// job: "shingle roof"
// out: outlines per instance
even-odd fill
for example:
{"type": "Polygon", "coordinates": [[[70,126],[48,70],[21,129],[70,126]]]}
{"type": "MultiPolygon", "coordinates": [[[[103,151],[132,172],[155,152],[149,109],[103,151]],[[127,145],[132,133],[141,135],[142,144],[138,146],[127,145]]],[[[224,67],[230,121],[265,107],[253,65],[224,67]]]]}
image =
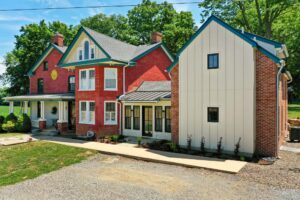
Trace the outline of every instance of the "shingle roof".
{"type": "Polygon", "coordinates": [[[162,99],[170,99],[171,97],[171,82],[169,81],[145,81],[134,91],[126,94],[120,97],[119,99],[123,101],[137,101],[135,102],[144,101],[158,101],[162,99]]]}
{"type": "Polygon", "coordinates": [[[64,46],[62,47],[55,44],[52,44],[63,53],[65,53],[66,49],[67,51],[68,46],[64,46]]]}
{"type": "Polygon", "coordinates": [[[145,45],[137,46],[126,43],[93,30],[86,27],[83,27],[83,28],[103,49],[106,53],[110,55],[112,59],[114,59],[122,61],[130,61],[136,57],[140,55],[154,47],[159,45],[162,43],[157,43],[149,45],[145,45]]]}

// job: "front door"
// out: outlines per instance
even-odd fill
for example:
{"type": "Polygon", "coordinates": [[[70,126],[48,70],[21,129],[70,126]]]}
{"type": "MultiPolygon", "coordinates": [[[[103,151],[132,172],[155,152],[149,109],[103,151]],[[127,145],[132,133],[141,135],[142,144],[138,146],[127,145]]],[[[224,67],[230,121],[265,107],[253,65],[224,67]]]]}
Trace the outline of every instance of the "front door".
{"type": "Polygon", "coordinates": [[[143,136],[147,136],[152,137],[153,129],[153,111],[151,106],[143,106],[143,111],[142,109],[143,116],[142,114],[143,119],[141,120],[143,120],[142,133],[143,136]]]}

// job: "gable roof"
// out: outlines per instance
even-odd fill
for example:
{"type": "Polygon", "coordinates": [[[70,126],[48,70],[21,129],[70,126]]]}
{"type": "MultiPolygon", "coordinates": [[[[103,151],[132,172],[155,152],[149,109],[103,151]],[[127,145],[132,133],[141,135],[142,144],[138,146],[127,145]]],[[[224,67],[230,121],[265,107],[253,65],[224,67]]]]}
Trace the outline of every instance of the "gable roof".
{"type": "Polygon", "coordinates": [[[220,19],[213,15],[211,15],[196,32],[192,36],[189,41],[186,42],[183,47],[179,50],[177,54],[176,59],[168,68],[167,71],[170,71],[169,72],[175,67],[178,62],[178,58],[183,51],[187,48],[202,31],[213,21],[224,27],[227,30],[231,32],[242,39],[246,42],[250,44],[253,48],[256,48],[276,63],[280,63],[281,59],[277,56],[277,52],[276,49],[279,48],[284,48],[283,44],[251,33],[245,32],[243,32],[239,30],[234,28],[220,19]]]}
{"type": "MultiPolygon", "coordinates": [[[[86,27],[81,27],[64,55],[59,62],[59,66],[63,67],[67,65],[63,63],[65,59],[75,44],[81,33],[84,32],[103,52],[106,56],[105,62],[110,61],[117,61],[125,64],[129,63],[133,63],[135,61],[151,52],[157,48],[162,48],[172,63],[174,60],[172,54],[168,50],[163,43],[157,43],[149,45],[142,45],[138,46],[132,45],[122,41],[116,39],[95,31],[86,27]]],[[[93,61],[87,61],[86,64],[88,64],[93,61]]]]}
{"type": "Polygon", "coordinates": [[[59,53],[64,54],[67,48],[67,46],[65,46],[61,47],[56,45],[57,44],[50,43],[47,48],[43,51],[42,55],[41,55],[30,69],[27,74],[29,75],[27,76],[32,76],[33,74],[40,65],[44,60],[52,51],[54,49],[56,49],[59,53]]]}

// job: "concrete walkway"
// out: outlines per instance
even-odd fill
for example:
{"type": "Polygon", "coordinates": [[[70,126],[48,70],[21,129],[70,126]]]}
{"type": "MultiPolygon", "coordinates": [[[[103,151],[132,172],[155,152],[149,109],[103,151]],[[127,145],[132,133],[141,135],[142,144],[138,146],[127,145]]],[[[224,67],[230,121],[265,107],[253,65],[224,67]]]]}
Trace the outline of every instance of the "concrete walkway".
{"type": "Polygon", "coordinates": [[[103,153],[119,155],[127,157],[156,162],[184,166],[198,168],[202,168],[214,170],[231,173],[238,173],[246,164],[246,162],[230,160],[224,160],[220,159],[197,156],[182,154],[160,151],[153,150],[142,148],[137,148],[136,145],[127,143],[123,144],[108,144],[96,142],[92,142],[56,137],[38,136],[37,139],[43,140],[60,144],[77,147],[89,149],[96,150],[103,153]]]}
{"type": "Polygon", "coordinates": [[[280,147],[280,150],[287,151],[295,153],[300,153],[300,148],[296,148],[287,146],[285,146],[284,145],[280,147]]]}

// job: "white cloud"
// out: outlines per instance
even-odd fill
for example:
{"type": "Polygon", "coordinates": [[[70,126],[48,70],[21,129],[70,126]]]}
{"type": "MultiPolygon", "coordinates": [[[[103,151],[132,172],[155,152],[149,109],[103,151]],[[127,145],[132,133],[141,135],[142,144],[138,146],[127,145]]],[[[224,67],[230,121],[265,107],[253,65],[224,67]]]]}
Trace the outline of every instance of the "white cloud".
{"type": "Polygon", "coordinates": [[[27,21],[31,22],[35,21],[35,19],[24,16],[18,16],[4,15],[0,15],[0,21],[27,21]]]}
{"type": "Polygon", "coordinates": [[[32,0],[32,1],[40,4],[44,4],[52,8],[57,7],[67,7],[72,6],[71,2],[68,0],[32,0]]]}

